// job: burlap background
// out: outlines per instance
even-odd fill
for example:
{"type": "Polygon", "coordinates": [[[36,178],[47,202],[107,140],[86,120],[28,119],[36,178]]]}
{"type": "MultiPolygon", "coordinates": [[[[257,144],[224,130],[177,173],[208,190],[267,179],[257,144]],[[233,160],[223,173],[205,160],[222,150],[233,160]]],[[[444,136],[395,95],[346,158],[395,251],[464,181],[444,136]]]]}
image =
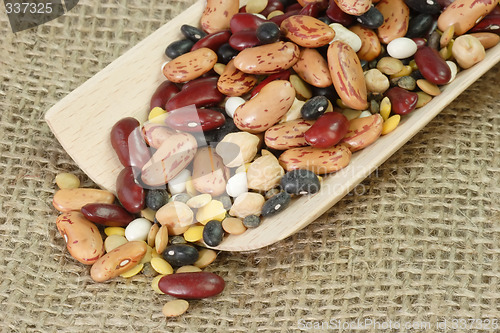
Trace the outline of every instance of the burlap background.
{"type": "MultiPolygon", "coordinates": [[[[153,294],[148,280],[141,275],[129,280],[117,279],[107,284],[96,284],[89,279],[88,268],[75,262],[68,254],[55,226],[56,211],[51,206],[55,175],[62,171],[76,172],[88,187],[93,185],[64,152],[43,121],[44,111],[172,17],[188,7],[195,0],[137,0],[97,1],[83,0],[68,15],[34,29],[13,34],[2,8],[0,19],[0,57],[2,84],[0,94],[0,291],[1,327],[3,332],[123,332],[279,332],[298,331],[308,323],[337,319],[344,323],[355,320],[399,323],[429,321],[434,332],[436,321],[458,319],[500,318],[500,212],[500,135],[499,65],[474,84],[424,129],[349,195],[305,230],[282,242],[253,253],[222,253],[210,269],[224,277],[228,286],[218,298],[191,302],[190,311],[179,318],[165,320],[160,307],[170,298],[153,294]]],[[[357,330],[361,332],[382,332],[381,326],[374,325],[357,330]]]]}

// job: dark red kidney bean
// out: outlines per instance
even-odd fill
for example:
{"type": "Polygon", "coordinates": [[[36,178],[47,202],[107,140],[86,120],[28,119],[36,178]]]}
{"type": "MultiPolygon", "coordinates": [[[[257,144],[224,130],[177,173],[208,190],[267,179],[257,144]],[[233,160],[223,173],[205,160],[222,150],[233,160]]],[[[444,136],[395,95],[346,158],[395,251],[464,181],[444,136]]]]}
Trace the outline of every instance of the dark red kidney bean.
{"type": "Polygon", "coordinates": [[[438,1],[436,0],[428,0],[424,1],[420,0],[404,0],[405,4],[412,9],[420,13],[433,14],[437,14],[441,12],[441,7],[438,1]]]}
{"type": "Polygon", "coordinates": [[[172,128],[177,130],[189,132],[197,132],[213,130],[221,126],[225,123],[225,116],[220,112],[209,109],[196,109],[196,112],[189,110],[179,109],[177,110],[171,111],[165,121],[166,124],[172,128]]]}
{"type": "Polygon", "coordinates": [[[335,0],[330,0],[329,5],[326,11],[326,14],[333,22],[342,24],[346,27],[352,24],[354,17],[342,11],[335,2],[335,0]]]}
{"type": "Polygon", "coordinates": [[[469,32],[489,32],[493,33],[500,34],[500,14],[490,14],[486,16],[482,19],[482,20],[469,30],[469,32]]]}
{"type": "Polygon", "coordinates": [[[262,44],[257,37],[256,30],[242,30],[235,33],[233,33],[229,39],[229,44],[232,48],[236,50],[241,51],[247,48],[253,47],[262,44]]]}
{"type": "Polygon", "coordinates": [[[187,82],[182,86],[181,90],[189,89],[193,88],[198,87],[198,88],[210,83],[213,84],[218,81],[218,76],[208,76],[206,77],[201,77],[187,82]]]}
{"type": "Polygon", "coordinates": [[[432,27],[435,20],[432,14],[422,13],[415,16],[410,19],[407,32],[405,37],[411,38],[422,37],[428,33],[432,27]]]}
{"type": "Polygon", "coordinates": [[[118,205],[114,204],[91,203],[86,205],[81,208],[81,212],[89,221],[100,224],[106,226],[111,226],[126,227],[135,217],[128,212],[122,207],[118,205]]]}
{"type": "Polygon", "coordinates": [[[313,125],[304,133],[304,137],[307,143],[316,148],[329,148],[335,145],[347,134],[349,127],[349,121],[343,114],[336,112],[328,112],[319,117],[313,125]]]}
{"type": "Polygon", "coordinates": [[[187,38],[191,40],[196,43],[198,41],[207,35],[207,33],[193,26],[187,24],[183,24],[180,29],[183,35],[187,38]]]}
{"type": "Polygon", "coordinates": [[[165,55],[170,58],[173,59],[177,58],[179,56],[189,52],[195,43],[189,39],[182,39],[173,42],[168,45],[165,51],[165,55]]]}
{"type": "Polygon", "coordinates": [[[300,10],[299,15],[303,15],[310,16],[317,18],[320,14],[322,12],[328,7],[328,0],[324,0],[321,2],[315,2],[309,3],[300,10]]]}
{"type": "Polygon", "coordinates": [[[385,94],[391,102],[391,109],[393,113],[401,115],[405,115],[409,113],[415,109],[418,99],[417,93],[411,92],[406,90],[399,87],[394,87],[389,89],[385,94]]]}
{"type": "Polygon", "coordinates": [[[278,41],[281,33],[280,28],[276,23],[269,21],[271,22],[266,22],[259,26],[256,31],[256,35],[259,41],[264,44],[268,44],[273,43],[278,41]]]}
{"type": "Polygon", "coordinates": [[[356,21],[360,24],[370,29],[375,29],[379,27],[383,24],[384,20],[384,18],[382,14],[375,6],[371,6],[369,10],[363,14],[355,17],[356,21]]]}
{"type": "Polygon", "coordinates": [[[110,138],[111,144],[123,166],[127,167],[132,166],[140,168],[150,159],[150,153],[144,140],[141,133],[140,124],[135,118],[129,117],[120,120],[111,128],[110,138]]]}
{"type": "Polygon", "coordinates": [[[166,80],[160,84],[153,94],[150,101],[150,111],[155,107],[159,107],[164,108],[169,99],[179,92],[181,90],[172,82],[166,80]]]}
{"type": "Polygon", "coordinates": [[[418,49],[414,56],[415,61],[420,71],[424,78],[431,82],[436,84],[441,85],[448,83],[451,78],[451,72],[450,68],[446,62],[442,59],[437,50],[433,49],[428,46],[423,46],[418,49]]]}
{"type": "Polygon", "coordinates": [[[116,185],[117,197],[120,202],[125,209],[129,212],[133,214],[139,213],[145,206],[145,190],[135,182],[134,171],[132,167],[126,167],[118,174],[116,185]]]}
{"type": "Polygon", "coordinates": [[[265,85],[275,80],[288,80],[291,74],[289,70],[286,70],[281,72],[269,75],[267,78],[262,81],[253,89],[251,93],[251,97],[255,96],[265,85]]]}
{"type": "Polygon", "coordinates": [[[499,5],[493,8],[493,10],[487,15],[499,15],[500,13],[500,3],[499,5]]]}
{"type": "Polygon", "coordinates": [[[230,29],[233,34],[243,30],[256,30],[258,26],[267,21],[256,15],[249,13],[237,13],[231,18],[230,23],[230,29]]]}
{"type": "Polygon", "coordinates": [[[219,276],[210,272],[190,272],[184,273],[170,274],[163,277],[159,280],[158,287],[164,293],[177,298],[186,299],[201,299],[218,295],[225,289],[225,281],[219,276]]]}
{"type": "Polygon", "coordinates": [[[298,10],[300,11],[303,8],[301,4],[299,3],[295,3],[290,5],[285,8],[285,13],[286,13],[298,10]]]}
{"type": "Polygon", "coordinates": [[[284,4],[281,1],[277,0],[269,0],[267,5],[264,10],[259,13],[266,17],[272,12],[276,10],[278,10],[283,11],[285,7],[284,8],[284,4]]]}
{"type": "Polygon", "coordinates": [[[208,48],[216,52],[219,47],[224,44],[228,42],[231,35],[231,33],[228,29],[223,31],[221,31],[209,34],[201,39],[192,46],[191,51],[193,51],[202,48],[208,48]]]}
{"type": "Polygon", "coordinates": [[[219,62],[225,64],[226,64],[239,53],[238,51],[233,49],[229,44],[230,43],[226,43],[222,45],[221,45],[217,51],[218,61],[219,62]]]}
{"type": "Polygon", "coordinates": [[[240,6],[239,13],[246,13],[246,5],[241,7],[240,6]]]}
{"type": "Polygon", "coordinates": [[[225,95],[220,92],[217,87],[217,80],[207,79],[206,80],[190,84],[188,87],[184,88],[167,102],[166,109],[170,111],[186,106],[194,104],[197,107],[216,105],[224,99],[225,95]]]}
{"type": "Polygon", "coordinates": [[[301,11],[299,10],[295,10],[284,13],[284,14],[272,17],[269,21],[276,23],[279,27],[283,21],[287,18],[291,16],[296,15],[301,11]]]}
{"type": "Polygon", "coordinates": [[[424,38],[412,38],[412,40],[416,43],[417,47],[418,48],[419,48],[426,45],[427,43],[426,39],[424,38]]]}

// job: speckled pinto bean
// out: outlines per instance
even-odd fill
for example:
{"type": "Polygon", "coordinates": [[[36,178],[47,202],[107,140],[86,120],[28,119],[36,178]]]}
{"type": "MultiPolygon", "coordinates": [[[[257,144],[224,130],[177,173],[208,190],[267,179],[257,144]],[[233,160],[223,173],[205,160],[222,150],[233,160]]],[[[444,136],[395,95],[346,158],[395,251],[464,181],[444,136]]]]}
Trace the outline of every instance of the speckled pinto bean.
{"type": "Polygon", "coordinates": [[[239,1],[231,0],[207,0],[207,4],[200,20],[201,26],[203,30],[209,33],[213,33],[227,29],[230,27],[230,21],[233,15],[237,14],[239,10],[239,1]]]}
{"type": "Polygon", "coordinates": [[[335,0],[336,3],[342,11],[348,14],[352,15],[357,16],[361,15],[365,13],[370,9],[372,2],[371,0],[335,0]]]}
{"type": "Polygon", "coordinates": [[[130,241],[126,243],[112,250],[112,251],[101,257],[94,263],[90,271],[91,278],[97,282],[104,282],[118,276],[134,267],[140,262],[147,252],[147,244],[143,241],[130,241]]]}
{"type": "Polygon", "coordinates": [[[348,28],[353,32],[361,38],[362,44],[361,49],[357,53],[358,57],[363,60],[370,61],[374,60],[380,55],[381,51],[381,45],[377,35],[372,29],[367,28],[360,25],[355,25],[348,28]]]}
{"type": "Polygon", "coordinates": [[[289,81],[281,80],[277,80],[267,84],[256,96],[241,105],[235,110],[234,117],[234,124],[240,129],[252,133],[258,133],[263,132],[278,122],[287,112],[293,104],[295,96],[295,90],[289,81]]]}
{"type": "Polygon", "coordinates": [[[279,150],[284,150],[292,148],[303,147],[308,145],[303,134],[314,124],[314,120],[309,120],[297,119],[276,125],[266,130],[264,138],[267,147],[279,150]]]}
{"type": "Polygon", "coordinates": [[[104,253],[104,244],[99,231],[96,225],[88,220],[80,212],[72,211],[61,214],[56,221],[56,225],[58,230],[65,240],[67,248],[72,257],[84,264],[91,265],[97,261],[104,253]]]}
{"type": "Polygon", "coordinates": [[[306,48],[302,48],[300,54],[299,58],[293,67],[296,72],[303,80],[312,85],[316,87],[328,87],[332,85],[332,81],[329,70],[328,65],[326,61],[316,49],[306,48]]]}
{"type": "Polygon", "coordinates": [[[67,212],[75,210],[78,211],[85,205],[89,203],[104,203],[109,204],[113,203],[115,198],[113,193],[103,190],[87,188],[74,188],[72,189],[61,189],[56,192],[53,198],[53,205],[58,211],[63,212],[67,212]]]}
{"type": "Polygon", "coordinates": [[[367,91],[362,68],[358,57],[352,48],[348,45],[340,41],[333,41],[328,48],[328,61],[331,77],[336,90],[343,103],[349,107],[358,110],[363,110],[367,108],[367,91]]]}
{"type": "Polygon", "coordinates": [[[288,42],[279,41],[279,42],[248,48],[240,52],[234,59],[234,66],[243,72],[251,74],[270,74],[280,72],[290,68],[298,61],[300,50],[296,44],[288,42]]]}
{"type": "Polygon", "coordinates": [[[279,158],[280,165],[287,171],[298,169],[305,169],[313,172],[317,174],[325,174],[337,171],[343,168],[349,164],[352,154],[348,147],[342,143],[333,147],[327,149],[308,147],[294,148],[286,150],[279,158]]]}
{"type": "Polygon", "coordinates": [[[226,66],[223,73],[219,78],[217,84],[218,90],[222,93],[228,96],[240,96],[245,94],[251,90],[257,83],[257,77],[254,75],[245,73],[241,71],[234,66],[234,60],[231,60],[226,66]]]}
{"type": "Polygon", "coordinates": [[[199,149],[194,158],[193,165],[193,184],[196,190],[201,193],[207,193],[216,196],[223,194],[226,187],[226,168],[221,157],[216,154],[215,150],[210,147],[204,147],[199,149]]]}
{"type": "Polygon", "coordinates": [[[217,54],[209,48],[201,48],[182,55],[168,62],[163,68],[163,73],[168,80],[178,83],[189,81],[197,78],[211,70],[217,61],[217,54]]]}
{"type": "Polygon", "coordinates": [[[335,36],[335,31],[323,22],[313,17],[304,15],[294,15],[284,20],[281,24],[281,30],[284,35],[292,41],[301,46],[314,48],[323,46],[332,41],[335,36]]]}
{"type": "Polygon", "coordinates": [[[466,32],[479,22],[485,16],[492,11],[498,4],[498,0],[456,0],[441,13],[438,19],[438,27],[441,31],[445,31],[450,26],[454,25],[454,33],[458,36],[463,34],[466,32]]]}
{"type": "Polygon", "coordinates": [[[410,14],[409,8],[404,2],[403,0],[382,0],[375,6],[382,14],[384,18],[384,23],[379,27],[377,31],[379,38],[382,43],[386,44],[399,37],[404,37],[408,29],[410,14]]]}
{"type": "Polygon", "coordinates": [[[188,165],[194,157],[197,147],[196,139],[190,133],[177,133],[171,136],[170,136],[168,140],[164,141],[148,162],[143,167],[141,176],[142,180],[146,185],[153,186],[159,186],[164,185],[174,177],[188,165]]]}
{"type": "Polygon", "coordinates": [[[383,124],[383,117],[379,114],[374,114],[374,115],[366,117],[354,119],[350,121],[349,128],[347,133],[341,141],[343,143],[353,152],[364,148],[374,142],[381,135],[383,124]]]}

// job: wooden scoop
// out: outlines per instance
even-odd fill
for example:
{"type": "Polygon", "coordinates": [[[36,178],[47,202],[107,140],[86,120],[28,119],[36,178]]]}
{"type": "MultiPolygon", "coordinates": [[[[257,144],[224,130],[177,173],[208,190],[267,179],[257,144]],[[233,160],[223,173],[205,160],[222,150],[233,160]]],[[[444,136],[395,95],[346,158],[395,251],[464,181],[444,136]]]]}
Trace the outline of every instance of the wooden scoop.
{"type": "MultiPolygon", "coordinates": [[[[183,23],[197,26],[204,7],[204,0],[200,0],[184,12],[160,28],[126,53],[117,59],[55,105],[45,114],[45,119],[52,131],[63,147],[85,173],[99,186],[114,192],[116,178],[122,167],[111,146],[109,139],[111,127],[121,118],[131,116],[142,121],[146,120],[151,95],[159,84],[165,80],[160,70],[162,64],[166,59],[163,52],[166,45],[173,41],[183,38],[179,28],[183,23]]],[[[316,194],[299,198],[293,201],[287,209],[277,215],[264,219],[260,226],[237,236],[229,236],[216,249],[228,251],[245,251],[261,248],[283,239],[303,228],[320,216],[365,178],[419,131],[446,106],[478,78],[500,61],[500,44],[486,52],[486,58],[470,69],[458,74],[456,79],[444,88],[442,93],[425,106],[405,116],[396,130],[389,134],[378,139],[374,144],[354,154],[350,163],[345,169],[324,178],[321,190],[316,194]]]]}

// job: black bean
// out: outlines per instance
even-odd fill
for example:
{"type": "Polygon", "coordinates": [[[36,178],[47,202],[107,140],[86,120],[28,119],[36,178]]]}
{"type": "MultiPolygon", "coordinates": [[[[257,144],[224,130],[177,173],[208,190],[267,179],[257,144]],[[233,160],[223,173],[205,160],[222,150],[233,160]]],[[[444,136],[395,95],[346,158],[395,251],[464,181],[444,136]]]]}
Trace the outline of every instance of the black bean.
{"type": "Polygon", "coordinates": [[[223,240],[224,232],[221,222],[216,220],[211,220],[204,226],[203,231],[203,241],[209,246],[215,246],[219,245],[222,241],[223,240]]]}
{"type": "Polygon", "coordinates": [[[199,29],[191,25],[183,24],[180,29],[183,35],[187,38],[194,42],[198,41],[207,35],[206,33],[199,29]]]}
{"type": "Polygon", "coordinates": [[[165,260],[173,266],[179,266],[190,265],[197,261],[199,256],[198,250],[193,246],[185,244],[176,244],[168,246],[162,254],[165,260]]]}
{"type": "Polygon", "coordinates": [[[262,211],[262,216],[268,216],[273,215],[283,210],[287,207],[291,200],[291,195],[284,191],[275,195],[266,201],[263,206],[262,211]]]}
{"type": "Polygon", "coordinates": [[[384,20],[384,18],[382,14],[376,7],[372,6],[368,11],[361,15],[360,16],[356,16],[356,21],[362,25],[370,29],[375,29],[379,27],[383,24],[384,20]]]}
{"type": "Polygon", "coordinates": [[[189,52],[194,44],[194,42],[188,39],[183,39],[181,40],[175,41],[169,44],[166,49],[165,52],[166,56],[172,59],[174,59],[184,54],[189,52]]]}
{"type": "Polygon", "coordinates": [[[280,36],[280,28],[276,23],[272,22],[267,22],[263,23],[258,27],[256,31],[256,35],[259,41],[264,44],[268,44],[273,43],[279,40],[280,36]]]}
{"type": "Polygon", "coordinates": [[[146,206],[150,208],[155,211],[159,209],[163,206],[168,203],[169,197],[169,196],[168,192],[164,189],[154,189],[147,191],[145,200],[146,204],[146,206]]]}
{"type": "Polygon", "coordinates": [[[301,111],[302,118],[306,120],[313,120],[318,119],[321,115],[325,113],[329,105],[329,101],[327,97],[323,96],[314,96],[306,101],[304,105],[302,106],[301,111]]]}
{"type": "Polygon", "coordinates": [[[320,182],[317,176],[314,172],[308,170],[302,169],[297,169],[288,172],[281,178],[280,184],[284,191],[291,194],[312,194],[318,192],[320,188],[320,182]]]}

